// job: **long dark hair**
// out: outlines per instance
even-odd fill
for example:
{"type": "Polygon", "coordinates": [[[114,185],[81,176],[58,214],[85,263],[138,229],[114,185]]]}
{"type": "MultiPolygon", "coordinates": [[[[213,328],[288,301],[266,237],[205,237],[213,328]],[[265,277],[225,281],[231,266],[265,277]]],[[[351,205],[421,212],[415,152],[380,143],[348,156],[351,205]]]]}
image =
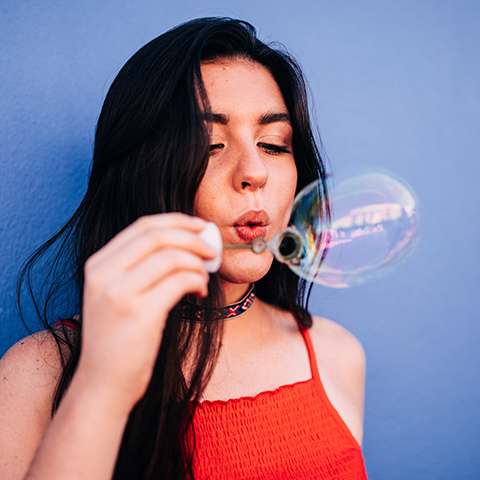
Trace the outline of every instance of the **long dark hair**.
{"type": "MultiPolygon", "coordinates": [[[[209,134],[203,118],[208,105],[200,73],[201,62],[224,58],[245,58],[263,65],[271,72],[283,95],[293,128],[293,150],[298,173],[297,191],[314,180],[325,177],[324,166],[311,129],[305,83],[299,66],[283,48],[267,46],[257,38],[254,27],[245,22],[226,18],[202,18],[185,23],[156,38],[138,51],[122,68],[107,94],[98,122],[90,179],[85,197],[68,223],[29,259],[19,277],[18,298],[21,316],[25,288],[32,299],[39,317],[58,343],[64,364],[52,409],[54,413],[74,373],[78,361],[81,341],[83,273],[86,260],[119,232],[141,216],[172,211],[193,214],[194,197],[207,165],[209,156],[209,134]],[[55,321],[66,317],[75,317],[79,327],[76,335],[51,328],[55,321]],[[43,260],[47,251],[51,253],[47,262],[43,260]],[[35,284],[35,278],[43,279],[40,285],[35,284]]],[[[218,352],[222,323],[213,321],[199,323],[179,321],[172,312],[167,321],[151,382],[144,396],[132,410],[123,438],[114,474],[114,479],[193,478],[192,445],[187,445],[187,432],[191,432],[195,406],[212,372],[218,352]],[[186,357],[192,358],[192,348],[197,362],[187,383],[182,370],[186,357]]],[[[274,260],[270,272],[255,285],[258,297],[269,303],[290,311],[303,326],[311,327],[311,319],[307,309],[309,292],[305,282],[283,265],[274,260]]],[[[211,276],[209,297],[201,304],[205,308],[217,306],[222,299],[216,275],[211,276]]],[[[327,197],[324,188],[324,216],[329,217],[327,197]]]]}

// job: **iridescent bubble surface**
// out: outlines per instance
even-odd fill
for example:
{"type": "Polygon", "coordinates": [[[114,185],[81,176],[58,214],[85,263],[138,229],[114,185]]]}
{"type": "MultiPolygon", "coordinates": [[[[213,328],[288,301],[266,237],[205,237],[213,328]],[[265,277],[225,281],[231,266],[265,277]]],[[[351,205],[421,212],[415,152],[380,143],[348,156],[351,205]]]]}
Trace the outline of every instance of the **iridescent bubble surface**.
{"type": "MultiPolygon", "coordinates": [[[[298,232],[302,240],[301,252],[295,258],[283,260],[296,274],[311,281],[330,287],[345,288],[360,284],[370,279],[380,277],[388,273],[410,254],[418,241],[418,208],[414,193],[401,181],[390,174],[372,171],[360,174],[335,183],[330,189],[330,205],[332,212],[332,221],[328,225],[322,215],[321,202],[321,184],[316,182],[308,186],[299,193],[295,200],[291,214],[290,227],[298,232]]],[[[282,256],[274,245],[270,248],[278,259],[282,261],[282,256]]]]}

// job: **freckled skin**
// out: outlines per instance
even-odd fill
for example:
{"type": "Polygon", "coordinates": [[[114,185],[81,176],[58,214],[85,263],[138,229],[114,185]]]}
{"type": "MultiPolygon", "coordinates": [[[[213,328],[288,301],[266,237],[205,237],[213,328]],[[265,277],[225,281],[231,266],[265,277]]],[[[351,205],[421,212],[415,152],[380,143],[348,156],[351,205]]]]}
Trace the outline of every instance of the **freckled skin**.
{"type": "MultiPolygon", "coordinates": [[[[265,239],[270,239],[287,225],[296,188],[297,172],[292,150],[292,129],[289,121],[284,119],[265,124],[259,122],[267,114],[288,114],[280,89],[268,70],[255,62],[239,59],[206,64],[202,65],[202,76],[212,112],[225,118],[226,122],[222,123],[214,121],[211,126],[211,158],[195,198],[195,213],[206,220],[213,221],[219,226],[224,244],[240,243],[234,228],[235,219],[249,210],[266,210],[270,219],[265,239]]],[[[267,252],[259,255],[247,250],[225,250],[219,274],[224,283],[244,284],[261,279],[268,271],[274,256],[267,252]]]]}

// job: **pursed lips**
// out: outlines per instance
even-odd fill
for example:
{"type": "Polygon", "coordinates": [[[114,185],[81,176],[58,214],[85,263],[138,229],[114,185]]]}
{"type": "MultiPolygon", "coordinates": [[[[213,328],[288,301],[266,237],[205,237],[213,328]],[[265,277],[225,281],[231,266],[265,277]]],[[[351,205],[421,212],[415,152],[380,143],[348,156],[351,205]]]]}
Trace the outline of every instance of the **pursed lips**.
{"type": "Polygon", "coordinates": [[[267,227],[270,222],[268,213],[264,210],[251,210],[240,216],[234,223],[234,227],[237,234],[240,239],[245,242],[248,243],[252,242],[255,238],[261,237],[265,238],[267,231],[267,227]]]}

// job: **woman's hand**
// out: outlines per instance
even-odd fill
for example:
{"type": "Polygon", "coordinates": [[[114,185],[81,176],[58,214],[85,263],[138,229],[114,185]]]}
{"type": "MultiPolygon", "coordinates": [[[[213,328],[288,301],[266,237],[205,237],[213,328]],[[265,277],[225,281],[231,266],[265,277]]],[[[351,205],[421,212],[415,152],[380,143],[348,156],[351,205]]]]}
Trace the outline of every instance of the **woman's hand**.
{"type": "Polygon", "coordinates": [[[81,382],[81,389],[92,389],[96,395],[105,394],[112,406],[128,412],[143,395],[150,381],[168,313],[184,295],[191,293],[206,297],[208,290],[208,274],[205,268],[205,260],[214,259],[217,252],[201,240],[198,235],[207,223],[203,220],[182,214],[170,213],[144,217],[136,221],[86,261],[83,309],[82,348],[78,368],[72,383],[81,382]]]}

